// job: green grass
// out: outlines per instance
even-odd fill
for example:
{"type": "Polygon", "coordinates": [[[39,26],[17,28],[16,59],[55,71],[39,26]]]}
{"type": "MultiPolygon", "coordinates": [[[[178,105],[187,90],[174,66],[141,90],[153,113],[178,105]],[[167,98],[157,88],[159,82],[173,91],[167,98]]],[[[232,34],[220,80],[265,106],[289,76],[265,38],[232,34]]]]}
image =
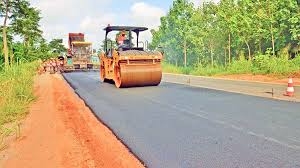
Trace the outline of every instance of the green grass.
{"type": "Polygon", "coordinates": [[[209,66],[203,67],[205,66],[198,65],[198,66],[193,68],[193,69],[190,73],[191,75],[204,76],[212,76],[218,74],[223,74],[225,72],[225,68],[220,66],[209,66]]]}
{"type": "Polygon", "coordinates": [[[162,64],[163,72],[182,74],[188,74],[202,76],[227,75],[234,74],[261,74],[266,75],[266,74],[280,77],[289,75],[300,71],[300,55],[294,59],[290,60],[285,59],[276,57],[272,57],[265,55],[257,55],[252,61],[244,60],[233,61],[231,64],[226,67],[222,66],[205,66],[199,65],[187,67],[183,67],[177,66],[170,64],[164,63],[162,64]]]}
{"type": "Polygon", "coordinates": [[[162,66],[163,72],[170,73],[185,74],[190,74],[190,72],[194,69],[191,67],[183,67],[172,65],[173,64],[162,63],[162,66]]]}
{"type": "Polygon", "coordinates": [[[33,62],[11,67],[6,70],[0,70],[0,133],[3,134],[8,130],[3,127],[6,123],[13,123],[24,117],[28,112],[28,108],[30,103],[34,100],[33,89],[33,79],[36,73],[36,70],[38,66],[38,62],[33,62]]]}

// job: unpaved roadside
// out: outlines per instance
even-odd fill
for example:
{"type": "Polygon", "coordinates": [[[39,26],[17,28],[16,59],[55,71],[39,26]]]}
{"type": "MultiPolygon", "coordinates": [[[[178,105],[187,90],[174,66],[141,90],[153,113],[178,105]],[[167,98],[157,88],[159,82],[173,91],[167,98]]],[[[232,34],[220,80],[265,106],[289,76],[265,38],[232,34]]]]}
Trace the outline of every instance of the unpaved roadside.
{"type": "Polygon", "coordinates": [[[36,79],[35,84],[35,91],[38,98],[30,109],[30,113],[23,123],[21,129],[21,137],[17,140],[10,142],[8,148],[1,152],[0,167],[15,168],[34,168],[47,167],[51,168],[56,167],[68,168],[81,167],[122,168],[127,167],[133,168],[143,166],[114,135],[111,131],[96,119],[90,110],[86,107],[84,103],[72,90],[60,75],[55,75],[43,74],[36,79]]]}
{"type": "MultiPolygon", "coordinates": [[[[261,75],[243,74],[237,74],[233,75],[217,75],[213,77],[218,78],[233,80],[240,80],[249,81],[260,82],[264,82],[278,84],[283,84],[287,85],[288,77],[284,78],[279,78],[275,76],[267,75],[261,75]]],[[[293,81],[294,85],[300,85],[300,73],[296,73],[293,75],[290,76],[293,77],[293,81]]]]}
{"type": "Polygon", "coordinates": [[[183,84],[192,86],[205,88],[224,91],[243,94],[262,97],[276,99],[289,101],[300,102],[299,85],[295,86],[295,92],[293,97],[284,96],[287,88],[287,84],[256,81],[245,80],[227,79],[229,78],[224,79],[222,78],[208,77],[188,75],[176,74],[167,73],[163,73],[163,81],[167,82],[183,84]]]}

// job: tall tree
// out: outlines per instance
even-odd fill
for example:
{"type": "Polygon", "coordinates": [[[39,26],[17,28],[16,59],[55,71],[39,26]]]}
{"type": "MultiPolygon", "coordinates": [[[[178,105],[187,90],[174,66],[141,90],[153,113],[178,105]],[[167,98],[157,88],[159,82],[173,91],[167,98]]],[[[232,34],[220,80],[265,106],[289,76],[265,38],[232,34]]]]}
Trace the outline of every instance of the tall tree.
{"type": "Polygon", "coordinates": [[[0,1],[0,15],[4,18],[2,28],[3,46],[5,67],[9,67],[9,51],[7,35],[7,30],[8,26],[12,28],[14,34],[20,35],[24,40],[24,45],[26,42],[28,47],[31,38],[31,42],[38,38],[41,38],[41,34],[42,32],[40,31],[38,22],[41,20],[39,11],[34,8],[30,7],[30,3],[26,0],[2,0],[4,1],[0,1]]]}
{"type": "Polygon", "coordinates": [[[187,37],[190,31],[189,26],[190,28],[189,22],[192,16],[194,11],[193,4],[189,2],[186,0],[175,0],[172,7],[169,12],[167,18],[168,25],[170,30],[170,32],[173,36],[173,38],[178,44],[182,49],[183,57],[183,62],[184,66],[187,66],[187,52],[189,44],[187,37]]]}
{"type": "Polygon", "coordinates": [[[254,22],[253,13],[254,3],[250,0],[242,0],[244,1],[240,1],[238,7],[238,14],[235,15],[237,22],[235,22],[237,25],[238,29],[236,29],[237,33],[239,36],[241,42],[246,44],[246,45],[248,52],[248,59],[251,60],[251,50],[250,43],[252,39],[253,41],[253,34],[255,26],[253,20],[254,22]]]}
{"type": "Polygon", "coordinates": [[[41,20],[40,11],[35,8],[31,7],[30,6],[29,2],[25,1],[23,1],[18,4],[18,8],[16,8],[16,12],[13,13],[12,17],[15,18],[11,21],[11,25],[15,33],[15,34],[20,35],[23,39],[25,47],[29,47],[27,46],[32,45],[34,41],[38,41],[38,39],[42,38],[42,32],[40,29],[39,21],[41,20]]]}
{"type": "Polygon", "coordinates": [[[4,56],[5,68],[8,68],[9,64],[8,50],[7,39],[7,23],[11,9],[13,5],[13,3],[9,0],[2,0],[4,1],[0,1],[0,13],[1,17],[3,16],[4,18],[2,31],[3,45],[4,56]]]}
{"type": "Polygon", "coordinates": [[[60,54],[66,52],[67,50],[63,44],[63,39],[52,39],[49,43],[49,47],[52,51],[54,53],[60,54]]]}
{"type": "MultiPolygon", "coordinates": [[[[220,20],[220,28],[227,33],[228,43],[227,42],[227,47],[225,46],[227,49],[228,47],[228,62],[231,63],[231,41],[233,32],[237,29],[234,25],[233,23],[235,22],[234,14],[236,14],[236,5],[234,2],[234,0],[221,0],[221,1],[218,8],[217,9],[217,13],[220,20]]],[[[226,49],[225,52],[226,54],[226,49]]]]}
{"type": "Polygon", "coordinates": [[[210,58],[211,66],[215,65],[214,64],[214,56],[217,42],[216,38],[220,37],[220,33],[221,34],[218,30],[218,22],[216,14],[216,6],[214,3],[210,2],[210,3],[203,4],[203,12],[204,12],[202,17],[204,18],[204,25],[202,28],[203,34],[208,49],[210,54],[210,58]]]}
{"type": "Polygon", "coordinates": [[[299,50],[300,9],[299,4],[294,0],[222,0],[218,3],[209,3],[205,2],[196,8],[190,3],[184,0],[175,0],[167,15],[161,18],[161,25],[157,31],[152,31],[153,39],[150,47],[155,48],[160,45],[164,48],[166,60],[170,63],[184,65],[194,65],[200,64],[205,66],[210,65],[230,63],[235,57],[240,56],[242,57],[244,52],[246,52],[250,61],[256,54],[268,52],[278,56],[282,53],[281,50],[293,52],[288,48],[299,50]]]}
{"type": "Polygon", "coordinates": [[[290,25],[290,29],[289,30],[291,34],[291,40],[295,40],[298,45],[300,45],[300,8],[298,8],[290,18],[289,21],[290,25]]]}

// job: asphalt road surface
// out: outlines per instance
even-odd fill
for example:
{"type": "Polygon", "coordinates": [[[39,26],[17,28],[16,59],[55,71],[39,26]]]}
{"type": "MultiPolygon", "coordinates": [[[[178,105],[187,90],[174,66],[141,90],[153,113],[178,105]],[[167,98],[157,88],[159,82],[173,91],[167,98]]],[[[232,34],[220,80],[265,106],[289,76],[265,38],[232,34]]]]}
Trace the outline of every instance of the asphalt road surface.
{"type": "Polygon", "coordinates": [[[80,72],[63,74],[75,90],[86,102],[100,119],[111,128],[118,137],[150,168],[192,168],[196,167],[213,168],[257,168],[261,167],[268,168],[300,168],[300,103],[295,103],[238,94],[163,82],[157,87],[145,87],[118,89],[112,84],[99,82],[99,72],[80,72]]]}

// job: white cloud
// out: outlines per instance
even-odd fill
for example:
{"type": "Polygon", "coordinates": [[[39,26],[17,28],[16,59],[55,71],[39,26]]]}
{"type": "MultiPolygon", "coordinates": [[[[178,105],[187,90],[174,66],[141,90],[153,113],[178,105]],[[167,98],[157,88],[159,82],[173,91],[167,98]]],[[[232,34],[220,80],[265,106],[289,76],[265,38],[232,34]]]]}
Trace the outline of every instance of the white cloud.
{"type": "MultiPolygon", "coordinates": [[[[151,5],[144,2],[138,2],[134,4],[133,5],[130,10],[130,18],[133,25],[140,26],[144,26],[149,28],[150,29],[156,29],[159,27],[160,23],[160,18],[165,15],[166,12],[162,9],[158,7],[154,6],[151,5]]],[[[141,34],[141,40],[146,40],[150,41],[151,39],[151,35],[150,31],[148,31],[141,34]]]]}
{"type": "Polygon", "coordinates": [[[104,15],[97,17],[93,17],[87,16],[81,21],[80,25],[80,29],[84,31],[95,32],[95,31],[99,31],[100,28],[105,26],[109,24],[113,24],[115,21],[115,15],[113,14],[104,14],[104,15]]]}
{"type": "MultiPolygon", "coordinates": [[[[87,33],[91,32],[92,28],[96,27],[90,25],[94,23],[96,18],[88,17],[91,16],[98,16],[102,11],[99,10],[98,6],[103,6],[108,5],[111,1],[101,0],[97,0],[96,2],[92,0],[31,0],[31,4],[36,7],[41,11],[42,18],[41,22],[41,26],[44,33],[44,37],[48,40],[55,38],[63,38],[65,46],[67,45],[68,33],[71,32],[80,32],[82,31],[87,33]]],[[[87,38],[89,35],[93,36],[93,34],[86,34],[87,38]]],[[[100,31],[100,26],[99,24],[97,30],[100,31]]]]}
{"type": "Polygon", "coordinates": [[[62,20],[60,19],[66,15],[69,15],[69,17],[72,11],[73,13],[73,10],[69,10],[71,7],[72,9],[72,0],[62,0],[64,1],[58,0],[44,0],[34,3],[33,5],[37,7],[41,10],[43,16],[47,16],[45,17],[48,23],[55,23],[62,20]]]}
{"type": "Polygon", "coordinates": [[[132,5],[130,12],[131,18],[133,21],[133,23],[140,24],[138,25],[154,28],[160,25],[160,17],[161,17],[166,14],[165,13],[162,9],[148,4],[144,2],[139,2],[132,5]]]}
{"type": "MultiPolygon", "coordinates": [[[[98,48],[101,42],[104,38],[104,31],[102,30],[107,24],[116,25],[126,25],[145,26],[150,28],[150,29],[159,27],[160,21],[160,17],[165,14],[164,10],[160,8],[144,2],[124,1],[125,5],[123,6],[119,6],[119,1],[107,0],[34,0],[30,0],[32,5],[40,10],[42,15],[41,26],[44,33],[44,37],[48,40],[55,38],[63,38],[65,46],[67,45],[68,33],[71,32],[80,32],[85,33],[86,40],[93,42],[95,48],[98,48]]],[[[151,33],[149,32],[141,34],[141,39],[151,39],[151,33]]]]}
{"type": "Polygon", "coordinates": [[[113,14],[105,14],[98,17],[93,17],[87,16],[80,22],[79,29],[80,32],[84,32],[86,35],[86,40],[94,42],[94,47],[98,47],[104,38],[105,34],[103,30],[102,29],[109,24],[111,24],[115,23],[115,17],[117,17],[113,14]]]}
{"type": "Polygon", "coordinates": [[[203,4],[203,2],[211,2],[209,1],[216,3],[220,2],[220,0],[189,0],[195,4],[195,6],[199,6],[203,4]]]}

